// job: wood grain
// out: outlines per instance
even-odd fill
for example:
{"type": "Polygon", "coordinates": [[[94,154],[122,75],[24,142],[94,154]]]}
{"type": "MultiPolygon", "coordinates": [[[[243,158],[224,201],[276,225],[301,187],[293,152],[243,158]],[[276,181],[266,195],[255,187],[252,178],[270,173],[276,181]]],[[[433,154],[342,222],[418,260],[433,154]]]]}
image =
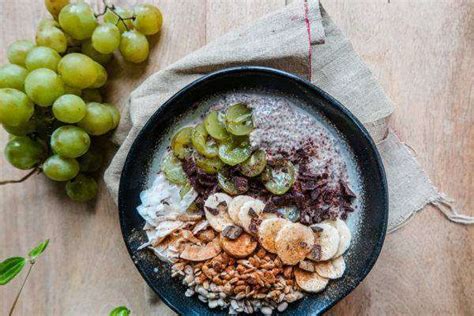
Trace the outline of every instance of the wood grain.
{"type": "MultiPolygon", "coordinates": [[[[456,199],[460,209],[473,215],[474,199],[470,193],[474,191],[473,175],[474,149],[473,77],[474,61],[474,4],[471,0],[459,1],[410,1],[392,0],[390,4],[386,0],[341,1],[324,1],[327,10],[352,41],[356,50],[368,64],[396,105],[396,110],[391,122],[398,134],[416,150],[419,161],[440,189],[456,199]]],[[[105,315],[115,305],[128,305],[137,316],[151,314],[144,298],[143,282],[129,258],[120,234],[116,209],[102,184],[98,201],[85,205],[73,204],[63,197],[62,187],[38,176],[24,184],[0,188],[0,258],[21,254],[42,239],[51,238],[50,247],[35,267],[18,306],[16,315],[105,315]]],[[[448,223],[439,212],[429,207],[398,232],[388,236],[381,256],[372,272],[356,290],[331,310],[330,314],[358,315],[401,314],[425,315],[438,314],[474,315],[474,279],[472,265],[474,258],[473,229],[448,223]]],[[[119,61],[113,63],[112,79],[107,91],[108,99],[120,105],[132,89],[138,85],[150,74],[168,65],[234,27],[248,23],[269,12],[285,5],[285,0],[163,0],[154,2],[163,10],[166,26],[155,40],[149,64],[133,68],[119,61]]],[[[5,47],[16,39],[33,37],[35,24],[47,14],[40,0],[0,1],[0,63],[6,62],[5,47]]],[[[0,290],[0,315],[6,314],[21,280],[16,280],[0,290]]],[[[23,173],[15,170],[0,158],[0,179],[20,177],[23,173]]],[[[0,145],[4,146],[7,136],[3,132],[0,137],[0,145]]],[[[117,2],[133,4],[139,1],[123,0],[117,2]]]]}

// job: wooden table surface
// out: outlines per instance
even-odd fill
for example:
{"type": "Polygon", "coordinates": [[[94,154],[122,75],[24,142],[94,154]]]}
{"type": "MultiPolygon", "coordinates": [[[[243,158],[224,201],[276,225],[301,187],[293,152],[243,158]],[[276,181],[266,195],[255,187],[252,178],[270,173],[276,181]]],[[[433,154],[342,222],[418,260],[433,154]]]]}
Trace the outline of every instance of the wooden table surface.
{"type": "MultiPolygon", "coordinates": [[[[467,214],[474,215],[474,171],[474,80],[474,2],[470,0],[447,1],[371,0],[356,1],[324,0],[325,8],[352,41],[356,50],[370,67],[397,107],[390,121],[397,134],[415,149],[419,161],[439,189],[457,200],[457,206],[467,214]]],[[[105,315],[115,305],[128,305],[136,316],[150,314],[144,295],[144,283],[129,257],[120,233],[116,207],[102,184],[98,201],[84,205],[71,203],[64,197],[61,186],[38,176],[23,184],[0,187],[0,258],[23,254],[40,240],[51,238],[50,246],[35,268],[20,301],[15,315],[105,315]]],[[[381,256],[371,273],[357,289],[332,309],[328,314],[361,315],[403,314],[424,315],[441,314],[474,315],[473,228],[450,223],[434,208],[428,207],[406,226],[386,239],[381,256]]],[[[154,1],[164,13],[165,26],[147,65],[136,67],[112,64],[113,78],[107,90],[107,100],[119,103],[150,74],[168,65],[235,27],[246,24],[271,11],[285,6],[285,0],[162,0],[154,1]]],[[[6,63],[6,46],[15,39],[34,38],[35,24],[48,14],[39,0],[1,0],[0,5],[0,63],[6,63]]],[[[0,288],[0,315],[6,315],[22,278],[0,288]]],[[[0,179],[20,177],[23,173],[14,169],[1,158],[0,163],[0,179]]],[[[0,138],[1,146],[5,144],[8,136],[2,132],[0,138]]],[[[127,0],[131,4],[141,1],[127,0]]]]}

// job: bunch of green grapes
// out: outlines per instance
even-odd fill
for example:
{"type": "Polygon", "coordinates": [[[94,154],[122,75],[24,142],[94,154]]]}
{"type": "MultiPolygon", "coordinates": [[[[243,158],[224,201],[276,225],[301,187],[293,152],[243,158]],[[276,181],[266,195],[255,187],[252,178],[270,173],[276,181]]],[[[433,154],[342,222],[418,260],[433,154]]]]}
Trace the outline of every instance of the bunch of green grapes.
{"type": "Polygon", "coordinates": [[[181,129],[171,138],[171,146],[172,152],[164,157],[161,168],[168,181],[184,186],[188,185],[188,180],[180,162],[185,159],[192,159],[201,170],[209,174],[217,174],[218,184],[222,190],[232,195],[241,194],[228,174],[229,168],[237,169],[244,176],[250,178],[259,177],[269,191],[278,195],[286,193],[295,182],[295,173],[294,166],[289,162],[271,166],[267,165],[266,154],[262,149],[253,150],[250,143],[249,135],[254,128],[252,120],[252,112],[246,105],[239,103],[231,106],[224,112],[212,111],[205,117],[204,121],[194,126],[188,126],[181,129]]]}
{"type": "Polygon", "coordinates": [[[97,183],[93,177],[100,168],[103,159],[100,151],[99,136],[107,134],[118,126],[121,115],[116,107],[104,102],[100,90],[107,82],[108,74],[104,67],[112,58],[114,51],[119,50],[125,60],[136,63],[146,60],[149,54],[149,45],[146,36],[159,32],[162,24],[162,13],[152,5],[140,4],[129,10],[106,5],[104,12],[96,15],[86,2],[71,3],[67,0],[45,0],[46,7],[54,19],[42,20],[38,26],[34,42],[27,40],[19,40],[11,44],[6,51],[9,64],[0,67],[0,123],[11,136],[4,151],[6,159],[15,167],[24,170],[32,169],[39,170],[52,180],[65,182],[66,192],[71,199],[78,201],[88,201],[97,195],[97,183]],[[98,17],[103,15],[103,22],[99,24],[98,17]]]}

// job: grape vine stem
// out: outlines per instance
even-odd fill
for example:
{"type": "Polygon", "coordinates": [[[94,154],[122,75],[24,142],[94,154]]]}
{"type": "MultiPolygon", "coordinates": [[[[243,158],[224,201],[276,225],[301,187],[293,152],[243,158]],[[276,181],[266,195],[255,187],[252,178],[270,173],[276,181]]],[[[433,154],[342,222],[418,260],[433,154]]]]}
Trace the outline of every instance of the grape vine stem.
{"type": "Polygon", "coordinates": [[[41,171],[41,169],[37,167],[36,167],[23,177],[19,179],[15,180],[10,180],[0,181],[0,186],[3,185],[18,183],[24,182],[25,181],[36,173],[38,173],[38,175],[41,171]]]}
{"type": "Polygon", "coordinates": [[[127,31],[131,31],[130,30],[128,26],[125,22],[125,21],[130,20],[135,20],[135,16],[125,18],[121,17],[118,13],[115,12],[115,6],[113,5],[108,5],[106,1],[107,0],[103,0],[104,8],[104,9],[101,13],[97,14],[95,14],[96,18],[101,16],[105,15],[108,10],[114,14],[116,17],[117,15],[118,20],[115,25],[117,25],[120,21],[126,29],[127,31]]]}

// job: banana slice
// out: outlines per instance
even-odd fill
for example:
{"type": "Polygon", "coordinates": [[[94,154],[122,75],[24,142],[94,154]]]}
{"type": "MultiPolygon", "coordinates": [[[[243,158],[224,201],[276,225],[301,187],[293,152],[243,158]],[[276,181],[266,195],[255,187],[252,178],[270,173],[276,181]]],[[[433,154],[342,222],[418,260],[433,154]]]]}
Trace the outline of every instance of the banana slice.
{"type": "Polygon", "coordinates": [[[239,219],[241,224],[245,231],[251,234],[256,234],[257,230],[255,223],[255,221],[259,219],[261,213],[262,213],[265,206],[265,203],[257,199],[253,199],[253,200],[245,202],[241,207],[239,213],[239,219]]]}
{"type": "Polygon", "coordinates": [[[216,256],[221,252],[221,248],[219,244],[218,238],[215,238],[214,240],[205,245],[188,244],[180,254],[180,258],[191,261],[203,261],[208,260],[216,256]]]}
{"type": "Polygon", "coordinates": [[[253,197],[245,195],[241,195],[234,197],[232,201],[229,205],[228,212],[230,217],[236,225],[242,226],[242,225],[239,218],[239,213],[241,208],[244,203],[249,201],[253,201],[255,200],[253,197]]]}
{"type": "Polygon", "coordinates": [[[332,279],[336,279],[341,277],[344,273],[346,267],[345,262],[342,256],[340,256],[335,259],[328,261],[315,263],[315,271],[321,276],[325,278],[332,279]]]}
{"type": "Polygon", "coordinates": [[[257,246],[257,241],[250,235],[244,232],[240,236],[233,240],[225,237],[221,234],[219,241],[222,248],[225,252],[231,256],[238,258],[243,258],[247,257],[254,252],[257,246]]]}
{"type": "Polygon", "coordinates": [[[234,224],[233,223],[228,213],[228,207],[233,199],[230,196],[224,193],[216,193],[209,196],[205,203],[204,207],[205,213],[206,218],[212,228],[219,232],[223,230],[225,226],[234,224]]]}
{"type": "Polygon", "coordinates": [[[288,223],[280,229],[276,237],[275,242],[277,253],[284,264],[294,265],[305,258],[311,250],[311,249],[314,244],[314,234],[310,227],[297,223],[288,223]]]}
{"type": "Polygon", "coordinates": [[[334,257],[338,257],[345,253],[349,247],[351,242],[351,232],[349,228],[346,223],[342,220],[338,219],[334,221],[325,221],[322,223],[327,223],[331,225],[336,228],[339,234],[340,238],[338,249],[334,257]]]}
{"type": "Polygon", "coordinates": [[[281,228],[287,224],[292,222],[282,218],[269,218],[264,220],[263,220],[259,227],[258,232],[259,241],[263,248],[272,253],[277,253],[275,242],[276,237],[281,228]]]}
{"type": "Polygon", "coordinates": [[[308,258],[315,261],[325,261],[330,259],[334,257],[338,249],[340,238],[337,229],[329,224],[325,223],[321,223],[310,226],[314,233],[314,244],[313,248],[309,254],[308,258]]]}
{"type": "Polygon", "coordinates": [[[328,285],[329,279],[321,276],[315,272],[309,272],[302,270],[298,268],[294,272],[296,282],[304,291],[309,292],[316,293],[320,292],[328,285]]]}

